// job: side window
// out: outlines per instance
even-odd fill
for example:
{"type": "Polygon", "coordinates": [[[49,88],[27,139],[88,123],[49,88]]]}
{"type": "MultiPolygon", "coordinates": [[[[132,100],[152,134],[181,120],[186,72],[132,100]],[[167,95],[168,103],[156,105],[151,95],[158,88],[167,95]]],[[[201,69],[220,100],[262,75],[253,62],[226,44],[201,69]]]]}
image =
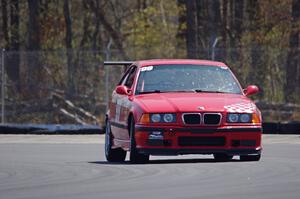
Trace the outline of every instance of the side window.
{"type": "Polygon", "coordinates": [[[124,85],[128,87],[129,88],[131,88],[133,83],[136,72],[136,67],[134,67],[136,66],[132,67],[128,75],[128,76],[125,81],[124,85]]]}
{"type": "Polygon", "coordinates": [[[131,70],[129,68],[124,74],[118,84],[119,85],[125,84],[124,83],[124,82],[127,78],[127,77],[131,70]]]}

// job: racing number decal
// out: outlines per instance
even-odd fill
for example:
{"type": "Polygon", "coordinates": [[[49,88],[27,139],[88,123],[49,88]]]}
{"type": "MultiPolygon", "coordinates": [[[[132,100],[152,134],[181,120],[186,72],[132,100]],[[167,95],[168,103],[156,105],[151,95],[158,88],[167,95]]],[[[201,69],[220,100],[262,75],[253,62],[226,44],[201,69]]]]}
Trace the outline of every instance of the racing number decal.
{"type": "Polygon", "coordinates": [[[141,68],[141,72],[148,71],[152,71],[153,70],[153,66],[146,66],[148,67],[143,67],[141,68]]]}

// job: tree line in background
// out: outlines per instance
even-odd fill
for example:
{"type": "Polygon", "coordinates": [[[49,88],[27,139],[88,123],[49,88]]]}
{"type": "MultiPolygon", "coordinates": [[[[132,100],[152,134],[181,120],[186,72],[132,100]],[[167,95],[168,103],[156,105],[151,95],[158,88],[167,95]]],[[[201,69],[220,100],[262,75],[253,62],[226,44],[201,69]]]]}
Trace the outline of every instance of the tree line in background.
{"type": "MultiPolygon", "coordinates": [[[[300,4],[300,0],[289,0],[285,1],[275,0],[266,0],[262,1],[254,0],[248,0],[234,1],[230,0],[210,1],[201,1],[194,0],[190,1],[180,1],[186,8],[185,20],[187,25],[185,37],[187,42],[187,56],[191,58],[208,58],[203,51],[212,48],[214,42],[219,41],[217,46],[219,49],[217,58],[228,63],[236,72],[244,84],[248,83],[258,84],[263,91],[259,97],[268,101],[293,102],[299,102],[300,98],[300,73],[299,60],[300,56],[299,52],[300,4]]],[[[211,53],[212,49],[207,51],[211,53]]]]}
{"type": "MultiPolygon", "coordinates": [[[[103,87],[104,67],[99,67],[102,61],[108,58],[112,60],[132,60],[156,58],[180,58],[213,59],[225,62],[231,67],[243,85],[252,84],[258,85],[262,91],[256,98],[263,101],[286,103],[300,103],[300,62],[299,41],[300,19],[300,0],[187,0],[0,0],[0,18],[0,47],[5,49],[7,54],[5,64],[8,78],[12,85],[14,91],[11,95],[18,93],[18,100],[32,97],[39,98],[49,94],[37,86],[43,88],[47,85],[64,91],[67,99],[79,95],[93,96],[92,104],[103,97],[103,87]]],[[[121,73],[118,69],[114,73],[121,73]]],[[[120,74],[116,74],[116,80],[120,74]]]]}

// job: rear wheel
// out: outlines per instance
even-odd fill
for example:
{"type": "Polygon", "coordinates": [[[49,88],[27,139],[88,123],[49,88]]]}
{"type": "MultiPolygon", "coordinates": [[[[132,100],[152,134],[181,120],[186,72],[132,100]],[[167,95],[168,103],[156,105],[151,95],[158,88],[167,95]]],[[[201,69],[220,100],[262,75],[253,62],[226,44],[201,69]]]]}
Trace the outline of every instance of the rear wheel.
{"type": "Polygon", "coordinates": [[[215,160],[219,162],[224,162],[232,160],[233,156],[234,155],[228,155],[224,153],[215,153],[217,154],[213,154],[215,160]]]}
{"type": "Polygon", "coordinates": [[[126,155],[126,151],[120,148],[112,149],[112,136],[110,124],[108,120],[106,120],[105,137],[105,154],[107,161],[112,162],[121,162],[125,161],[126,155]]]}
{"type": "Polygon", "coordinates": [[[147,163],[149,160],[149,155],[142,154],[137,151],[135,137],[135,124],[133,119],[131,119],[130,122],[130,162],[133,163],[147,163]]]}
{"type": "Polygon", "coordinates": [[[260,153],[259,155],[241,155],[240,158],[241,161],[259,161],[261,157],[260,153]]]}

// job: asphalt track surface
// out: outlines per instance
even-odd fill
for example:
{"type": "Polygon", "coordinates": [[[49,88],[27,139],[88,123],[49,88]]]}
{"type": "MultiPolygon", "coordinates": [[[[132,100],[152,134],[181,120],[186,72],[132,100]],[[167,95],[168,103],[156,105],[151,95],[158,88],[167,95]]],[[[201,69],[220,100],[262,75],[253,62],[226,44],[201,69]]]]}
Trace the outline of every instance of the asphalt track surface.
{"type": "Polygon", "coordinates": [[[170,198],[175,199],[179,198],[186,199],[213,198],[220,199],[224,198],[237,199],[251,198],[290,199],[300,199],[300,135],[289,136],[269,135],[263,138],[264,147],[262,159],[258,162],[241,162],[236,158],[230,162],[219,163],[213,161],[212,156],[193,155],[189,156],[151,157],[150,164],[140,165],[129,164],[128,161],[122,164],[110,164],[105,161],[103,147],[103,136],[97,135],[82,136],[76,135],[63,136],[55,135],[51,136],[35,135],[0,135],[0,199],[17,199],[21,198],[36,199],[79,199],[142,198],[170,198]]]}

